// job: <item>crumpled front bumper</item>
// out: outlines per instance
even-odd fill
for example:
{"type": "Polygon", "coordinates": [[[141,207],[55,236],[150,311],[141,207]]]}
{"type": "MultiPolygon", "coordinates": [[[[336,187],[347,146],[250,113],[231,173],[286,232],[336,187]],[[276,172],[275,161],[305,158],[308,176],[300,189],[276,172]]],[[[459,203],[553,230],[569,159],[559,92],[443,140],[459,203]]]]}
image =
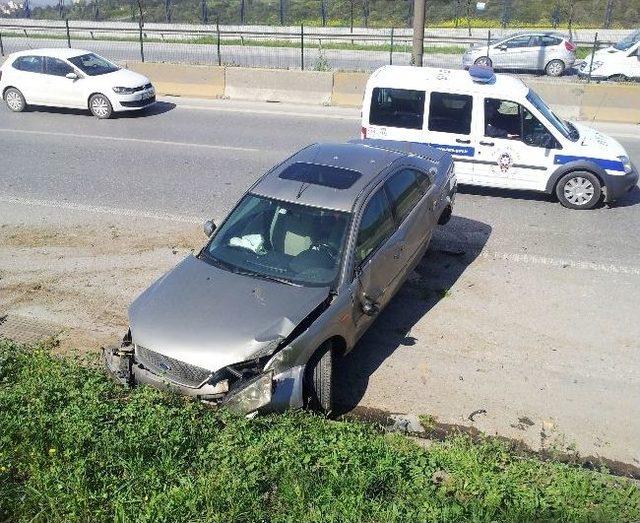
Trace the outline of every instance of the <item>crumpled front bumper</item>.
{"type": "Polygon", "coordinates": [[[135,360],[134,346],[124,344],[118,347],[103,348],[103,357],[106,369],[118,381],[124,385],[131,387],[142,384],[188,396],[217,405],[222,406],[243,414],[250,414],[255,412],[282,411],[291,408],[299,408],[303,406],[302,384],[305,366],[297,366],[275,374],[271,369],[246,379],[240,379],[227,391],[222,391],[217,384],[206,383],[197,388],[188,387],[174,382],[151,371],[135,360]]]}

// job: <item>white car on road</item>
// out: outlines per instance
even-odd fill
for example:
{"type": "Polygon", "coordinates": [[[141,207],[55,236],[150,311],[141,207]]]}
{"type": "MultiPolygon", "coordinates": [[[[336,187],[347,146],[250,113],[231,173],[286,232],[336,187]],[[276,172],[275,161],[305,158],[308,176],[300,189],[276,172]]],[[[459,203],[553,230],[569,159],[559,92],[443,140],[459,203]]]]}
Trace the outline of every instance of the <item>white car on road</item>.
{"type": "Polygon", "coordinates": [[[73,49],[59,48],[61,49],[37,49],[19,52],[9,55],[0,70],[0,92],[10,111],[21,112],[29,105],[85,109],[89,109],[94,116],[101,119],[109,118],[113,112],[139,110],[154,104],[156,100],[154,88],[147,77],[126,69],[121,68],[106,59],[88,51],[73,49]]]}
{"type": "Polygon", "coordinates": [[[598,50],[593,55],[591,54],[577,66],[579,77],[588,77],[590,73],[592,79],[601,80],[613,80],[622,81],[635,79],[640,81],[640,30],[637,30],[615,44],[606,48],[598,50]]]}

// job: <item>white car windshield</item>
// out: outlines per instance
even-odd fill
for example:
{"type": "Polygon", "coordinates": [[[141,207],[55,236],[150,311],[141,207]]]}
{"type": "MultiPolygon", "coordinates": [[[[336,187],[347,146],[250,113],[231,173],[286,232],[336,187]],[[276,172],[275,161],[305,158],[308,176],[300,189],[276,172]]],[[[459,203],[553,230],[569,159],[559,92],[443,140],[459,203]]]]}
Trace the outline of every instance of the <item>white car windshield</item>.
{"type": "Polygon", "coordinates": [[[301,205],[249,194],[245,196],[218,231],[211,242],[202,252],[202,258],[212,264],[235,273],[294,285],[313,286],[330,286],[336,281],[341,264],[343,249],[350,219],[349,213],[301,205]]]}
{"type": "Polygon", "coordinates": [[[638,30],[616,43],[613,47],[620,51],[625,51],[631,48],[635,44],[640,41],[640,30],[638,30]]]}
{"type": "Polygon", "coordinates": [[[579,138],[579,134],[576,128],[568,122],[566,122],[556,116],[544,101],[533,90],[529,90],[526,98],[539,112],[543,114],[548,121],[566,138],[572,141],[577,141],[579,138]]]}
{"type": "Polygon", "coordinates": [[[105,59],[93,53],[83,54],[69,59],[69,61],[83,72],[89,76],[98,76],[114,72],[120,69],[119,67],[105,59]]]}

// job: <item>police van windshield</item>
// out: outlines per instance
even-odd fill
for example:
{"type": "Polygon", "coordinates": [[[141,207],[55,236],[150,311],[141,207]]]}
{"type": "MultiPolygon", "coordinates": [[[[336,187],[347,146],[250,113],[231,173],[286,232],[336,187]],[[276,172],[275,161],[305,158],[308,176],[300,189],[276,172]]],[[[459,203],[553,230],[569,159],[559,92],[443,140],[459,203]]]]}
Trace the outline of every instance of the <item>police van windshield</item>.
{"type": "Polygon", "coordinates": [[[533,90],[529,90],[526,98],[537,110],[541,112],[550,123],[566,138],[574,142],[579,139],[579,134],[576,128],[568,122],[566,122],[557,117],[542,99],[533,90]]]}

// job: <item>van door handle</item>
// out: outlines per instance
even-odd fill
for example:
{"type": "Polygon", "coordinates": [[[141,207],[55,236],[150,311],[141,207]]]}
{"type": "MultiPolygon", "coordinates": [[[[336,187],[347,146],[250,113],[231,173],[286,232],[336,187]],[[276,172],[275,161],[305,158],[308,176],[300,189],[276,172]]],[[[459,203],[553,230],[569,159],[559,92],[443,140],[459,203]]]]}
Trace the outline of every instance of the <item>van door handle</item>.
{"type": "Polygon", "coordinates": [[[457,138],[456,141],[457,143],[466,144],[470,144],[471,142],[471,140],[469,139],[463,139],[457,138]]]}
{"type": "Polygon", "coordinates": [[[495,143],[494,142],[490,142],[480,141],[479,144],[485,146],[489,146],[491,147],[495,145],[495,143]]]}

